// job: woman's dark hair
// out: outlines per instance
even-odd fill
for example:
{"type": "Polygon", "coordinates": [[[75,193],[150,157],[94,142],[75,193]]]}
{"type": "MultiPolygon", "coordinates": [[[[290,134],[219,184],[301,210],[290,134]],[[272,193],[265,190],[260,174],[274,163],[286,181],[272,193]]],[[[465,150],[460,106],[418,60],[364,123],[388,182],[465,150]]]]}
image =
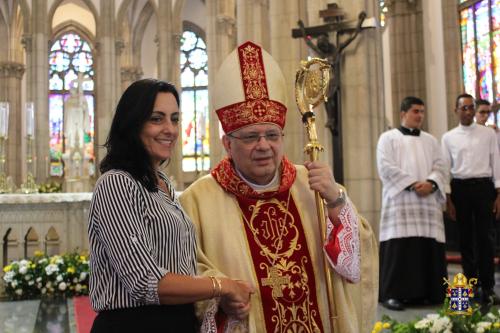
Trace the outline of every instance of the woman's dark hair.
{"type": "Polygon", "coordinates": [[[107,149],[107,153],[100,165],[101,174],[112,169],[118,169],[126,171],[142,184],[150,191],[157,191],[157,179],[154,167],[150,157],[140,137],[140,134],[144,125],[151,117],[156,97],[159,92],[164,92],[173,94],[179,107],[179,95],[175,87],[171,84],[164,81],[152,79],[142,79],[131,84],[125,91],[119,100],[106,142],[103,146],[107,149]]]}

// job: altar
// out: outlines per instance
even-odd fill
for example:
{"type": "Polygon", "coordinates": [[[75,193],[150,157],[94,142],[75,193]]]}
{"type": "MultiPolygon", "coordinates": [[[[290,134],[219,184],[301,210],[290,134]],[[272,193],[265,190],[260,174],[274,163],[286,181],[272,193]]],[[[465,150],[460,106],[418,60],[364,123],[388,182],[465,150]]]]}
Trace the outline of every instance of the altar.
{"type": "Polygon", "coordinates": [[[32,256],[35,250],[39,250],[51,255],[75,251],[88,250],[87,221],[90,202],[93,193],[58,193],[36,194],[0,194],[0,201],[0,256],[2,265],[7,265],[10,261],[32,256]]]}

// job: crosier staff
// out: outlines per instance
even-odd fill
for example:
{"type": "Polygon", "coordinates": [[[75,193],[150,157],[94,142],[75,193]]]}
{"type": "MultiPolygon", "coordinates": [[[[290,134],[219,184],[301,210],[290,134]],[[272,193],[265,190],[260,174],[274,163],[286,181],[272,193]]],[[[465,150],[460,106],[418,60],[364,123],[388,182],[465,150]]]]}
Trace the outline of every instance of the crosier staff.
{"type": "MultiPolygon", "coordinates": [[[[319,153],[324,150],[323,146],[319,143],[315,123],[315,115],[313,109],[322,102],[327,102],[328,85],[330,78],[330,71],[331,67],[326,59],[313,58],[309,60],[301,62],[301,68],[296,72],[295,89],[295,96],[297,105],[299,110],[302,115],[302,119],[307,131],[309,142],[304,148],[305,152],[309,155],[311,162],[318,161],[319,153]]],[[[327,291],[329,310],[329,320],[332,333],[333,331],[335,318],[336,318],[333,294],[333,287],[331,271],[325,252],[323,258],[325,279],[327,287],[327,291]]],[[[321,235],[323,235],[323,244],[327,239],[327,229],[326,216],[324,210],[324,203],[318,191],[315,191],[315,200],[317,212],[321,235]]]]}

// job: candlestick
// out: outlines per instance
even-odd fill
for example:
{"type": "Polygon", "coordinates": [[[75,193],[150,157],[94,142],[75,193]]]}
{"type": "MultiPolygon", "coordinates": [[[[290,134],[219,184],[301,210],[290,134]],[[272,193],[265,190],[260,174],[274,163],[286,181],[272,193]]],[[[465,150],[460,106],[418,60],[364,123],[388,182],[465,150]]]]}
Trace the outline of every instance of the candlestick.
{"type": "Polygon", "coordinates": [[[34,136],[34,130],[35,126],[34,117],[34,106],[33,102],[27,102],[25,105],[26,125],[26,135],[29,136],[34,136]]]}
{"type": "Polygon", "coordinates": [[[7,102],[0,102],[0,137],[2,137],[7,138],[8,136],[9,114],[9,103],[7,102]]]}
{"type": "Polygon", "coordinates": [[[35,193],[39,193],[38,186],[35,181],[34,172],[34,165],[33,142],[34,144],[33,133],[29,135],[27,130],[26,143],[26,155],[27,173],[25,183],[21,184],[20,191],[26,194],[35,193]]]}

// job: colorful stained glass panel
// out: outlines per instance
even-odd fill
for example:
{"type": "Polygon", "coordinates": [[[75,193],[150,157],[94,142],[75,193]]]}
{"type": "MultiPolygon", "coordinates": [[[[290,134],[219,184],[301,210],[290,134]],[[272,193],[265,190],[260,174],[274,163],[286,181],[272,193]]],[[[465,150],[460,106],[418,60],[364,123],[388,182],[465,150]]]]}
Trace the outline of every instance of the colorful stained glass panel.
{"type": "Polygon", "coordinates": [[[461,10],[460,15],[460,21],[462,45],[463,69],[463,76],[465,92],[475,96],[476,88],[476,79],[477,81],[476,70],[475,45],[474,32],[474,14],[472,8],[461,10]]]}
{"type": "Polygon", "coordinates": [[[479,76],[479,94],[482,99],[490,100],[493,96],[493,81],[490,43],[489,7],[488,0],[484,0],[475,5],[476,27],[477,53],[477,69],[479,76]]]}

